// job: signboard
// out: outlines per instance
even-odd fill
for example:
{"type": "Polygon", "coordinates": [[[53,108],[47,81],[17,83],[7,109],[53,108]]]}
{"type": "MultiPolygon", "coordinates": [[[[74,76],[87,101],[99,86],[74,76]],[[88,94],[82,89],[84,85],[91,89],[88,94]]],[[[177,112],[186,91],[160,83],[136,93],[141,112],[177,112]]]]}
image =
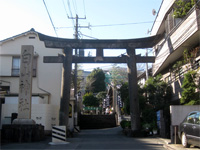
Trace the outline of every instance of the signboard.
{"type": "Polygon", "coordinates": [[[160,121],[160,111],[161,110],[157,111],[157,121],[160,121]]]}
{"type": "Polygon", "coordinates": [[[82,109],[87,110],[98,110],[96,109],[100,110],[103,108],[101,107],[85,107],[82,109]]]}
{"type": "Polygon", "coordinates": [[[117,97],[117,102],[119,107],[122,108],[123,107],[123,103],[121,99],[121,96],[119,94],[117,97]]]}

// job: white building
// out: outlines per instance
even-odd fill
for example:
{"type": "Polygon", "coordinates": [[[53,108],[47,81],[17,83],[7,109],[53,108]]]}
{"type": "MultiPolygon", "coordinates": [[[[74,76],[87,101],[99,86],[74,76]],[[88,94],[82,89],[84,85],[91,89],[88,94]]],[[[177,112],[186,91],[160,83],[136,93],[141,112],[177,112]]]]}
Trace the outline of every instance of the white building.
{"type": "MultiPolygon", "coordinates": [[[[153,76],[159,74],[163,74],[163,80],[167,82],[172,85],[173,89],[173,99],[178,103],[181,96],[181,88],[183,77],[184,72],[187,72],[187,68],[184,65],[180,67],[178,74],[174,72],[173,65],[177,63],[177,61],[183,60],[183,54],[184,50],[188,50],[188,51],[192,49],[199,48],[200,44],[200,12],[199,8],[200,4],[200,1],[198,0],[196,5],[189,10],[186,15],[180,18],[176,18],[174,14],[175,9],[176,5],[175,4],[175,0],[163,0],[159,11],[158,11],[156,19],[152,28],[151,34],[154,35],[159,35],[157,34],[163,35],[163,39],[158,42],[154,47],[155,56],[156,56],[155,62],[153,65],[152,72],[153,76]]],[[[198,53],[195,59],[198,65],[200,58],[198,53]]]]}
{"type": "MultiPolygon", "coordinates": [[[[62,50],[60,49],[45,48],[44,43],[40,41],[36,31],[32,28],[31,30],[4,40],[0,41],[0,82],[1,90],[8,92],[5,96],[5,104],[2,105],[2,111],[1,120],[2,124],[7,124],[11,123],[11,113],[18,113],[18,102],[19,80],[20,61],[21,47],[23,45],[33,45],[34,47],[33,77],[32,82],[32,109],[31,118],[36,121],[37,124],[41,124],[45,126],[45,131],[50,131],[53,125],[58,125],[59,121],[59,109],[60,105],[61,85],[62,63],[43,63],[43,56],[58,56],[58,54],[62,54],[62,50]]],[[[73,115],[72,118],[69,118],[70,128],[73,128],[73,115]]],[[[72,104],[73,102],[69,102],[72,104]]]]}

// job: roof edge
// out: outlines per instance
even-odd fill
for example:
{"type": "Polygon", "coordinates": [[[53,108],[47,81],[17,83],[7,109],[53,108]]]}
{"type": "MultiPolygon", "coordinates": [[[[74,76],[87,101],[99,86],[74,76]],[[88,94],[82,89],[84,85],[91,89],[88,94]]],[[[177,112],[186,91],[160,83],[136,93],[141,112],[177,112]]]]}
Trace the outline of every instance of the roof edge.
{"type": "Polygon", "coordinates": [[[36,34],[40,33],[34,30],[36,29],[32,28],[30,30],[17,35],[10,37],[0,41],[0,45],[10,40],[14,40],[14,39],[19,37],[30,33],[36,33],[36,34]]]}

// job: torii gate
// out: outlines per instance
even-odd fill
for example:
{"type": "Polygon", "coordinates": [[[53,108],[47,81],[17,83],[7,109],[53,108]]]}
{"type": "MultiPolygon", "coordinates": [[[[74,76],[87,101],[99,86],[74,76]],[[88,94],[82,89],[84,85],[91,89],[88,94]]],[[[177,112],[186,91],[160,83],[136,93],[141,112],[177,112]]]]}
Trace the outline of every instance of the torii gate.
{"type": "Polygon", "coordinates": [[[135,54],[135,48],[151,48],[159,41],[161,37],[160,35],[144,38],[135,39],[119,40],[97,40],[75,39],[65,39],[52,37],[48,36],[38,33],[40,40],[44,41],[46,48],[58,48],[63,49],[63,55],[55,56],[44,56],[44,63],[63,63],[62,90],[60,106],[59,121],[59,125],[63,125],[67,127],[68,125],[69,104],[70,98],[71,73],[72,69],[72,63],[127,63],[128,67],[129,91],[130,106],[131,122],[131,131],[140,130],[140,122],[139,105],[137,85],[137,72],[136,63],[152,63],[155,61],[155,57],[142,57],[135,54]],[[103,49],[127,49],[127,56],[117,57],[104,57],[103,53],[103,49]],[[73,49],[96,49],[96,57],[82,57],[72,56],[73,49]]]}

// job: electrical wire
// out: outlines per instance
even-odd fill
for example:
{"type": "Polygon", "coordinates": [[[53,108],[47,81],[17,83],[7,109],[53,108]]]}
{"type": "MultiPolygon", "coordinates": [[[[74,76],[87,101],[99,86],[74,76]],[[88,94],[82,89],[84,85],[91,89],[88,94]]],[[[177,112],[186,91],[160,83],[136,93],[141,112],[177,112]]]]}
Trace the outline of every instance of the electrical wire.
{"type": "Polygon", "coordinates": [[[45,6],[47,12],[52,25],[56,35],[58,37],[55,26],[54,25],[51,17],[46,4],[45,1],[46,0],[43,0],[43,2],[45,6]]]}
{"type": "Polygon", "coordinates": [[[76,14],[78,14],[76,2],[76,0],[72,0],[73,5],[75,13],[76,14]]]}
{"type": "Polygon", "coordinates": [[[97,38],[83,34],[80,32],[81,35],[89,38],[98,40],[98,38],[97,38]]]}
{"type": "Polygon", "coordinates": [[[141,24],[146,24],[155,22],[153,21],[147,21],[145,22],[141,22],[129,23],[115,24],[99,25],[91,25],[91,27],[99,27],[112,26],[121,26],[128,25],[141,24]]]}
{"type": "Polygon", "coordinates": [[[68,18],[68,16],[69,16],[67,12],[67,11],[64,0],[62,0],[65,12],[68,18]]]}
{"type": "Polygon", "coordinates": [[[83,5],[85,17],[86,17],[86,13],[85,4],[85,0],[83,0],[83,5]]]}
{"type": "MultiPolygon", "coordinates": [[[[67,1],[68,3],[67,2],[68,8],[70,12],[70,17],[73,17],[70,4],[70,1],[69,0],[67,1]]],[[[75,31],[75,24],[74,19],[70,19],[72,20],[72,23],[74,27],[73,27],[75,31]]],[[[68,15],[68,17],[69,17],[69,16],[68,15]]]]}
{"type": "MultiPolygon", "coordinates": [[[[153,23],[153,21],[149,21],[145,22],[141,22],[129,23],[115,24],[111,24],[97,25],[91,25],[88,27],[105,27],[108,26],[106,27],[113,26],[120,26],[131,25],[144,24],[149,23],[153,23]]],[[[71,28],[74,28],[72,27],[57,27],[57,29],[71,28]]]]}

